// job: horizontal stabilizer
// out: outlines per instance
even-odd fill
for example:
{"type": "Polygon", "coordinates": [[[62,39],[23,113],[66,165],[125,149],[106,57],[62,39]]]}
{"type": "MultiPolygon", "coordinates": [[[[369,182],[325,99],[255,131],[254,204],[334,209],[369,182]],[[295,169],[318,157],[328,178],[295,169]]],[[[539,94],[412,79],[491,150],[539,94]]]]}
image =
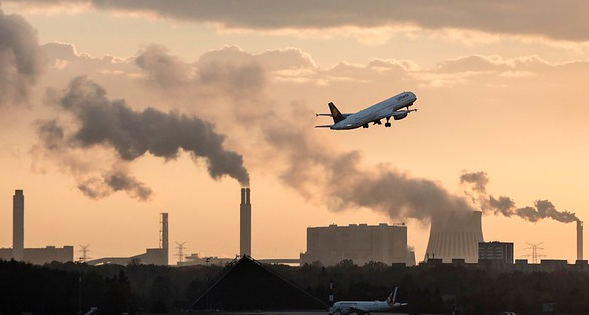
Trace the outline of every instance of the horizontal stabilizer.
{"type": "Polygon", "coordinates": [[[331,125],[319,125],[315,126],[315,128],[330,128],[333,126],[331,125]]]}
{"type": "Polygon", "coordinates": [[[317,112],[316,117],[323,116],[332,117],[332,114],[322,113],[318,113],[317,112]]]}

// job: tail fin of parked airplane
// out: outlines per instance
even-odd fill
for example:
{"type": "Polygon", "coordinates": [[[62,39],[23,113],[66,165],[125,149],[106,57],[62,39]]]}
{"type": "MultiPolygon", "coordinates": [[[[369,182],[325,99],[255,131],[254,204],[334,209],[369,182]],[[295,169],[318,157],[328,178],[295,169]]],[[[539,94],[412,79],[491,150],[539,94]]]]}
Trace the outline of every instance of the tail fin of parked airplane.
{"type": "Polygon", "coordinates": [[[330,278],[329,289],[329,306],[328,311],[330,315],[332,315],[334,312],[334,288],[332,280],[330,278]]]}
{"type": "Polygon", "coordinates": [[[395,287],[394,291],[392,292],[391,293],[387,299],[388,300],[386,300],[389,305],[394,305],[395,303],[396,296],[398,288],[399,287],[395,287]]]}
{"type": "Polygon", "coordinates": [[[331,113],[332,118],[333,116],[334,123],[337,123],[345,119],[345,117],[336,107],[331,101],[328,105],[331,113]]]}

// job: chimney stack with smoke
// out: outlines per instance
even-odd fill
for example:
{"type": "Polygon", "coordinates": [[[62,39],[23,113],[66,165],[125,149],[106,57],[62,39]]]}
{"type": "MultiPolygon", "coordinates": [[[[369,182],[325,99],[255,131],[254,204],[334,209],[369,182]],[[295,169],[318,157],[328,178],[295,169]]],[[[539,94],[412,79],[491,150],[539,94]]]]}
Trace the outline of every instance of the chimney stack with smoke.
{"type": "Polygon", "coordinates": [[[242,188],[241,191],[240,217],[240,255],[246,255],[251,256],[251,213],[250,192],[250,188],[242,188]]]}
{"type": "Polygon", "coordinates": [[[577,246],[577,260],[583,260],[583,222],[579,220],[577,220],[577,246]]]}
{"type": "Polygon", "coordinates": [[[13,197],[13,241],[12,256],[14,260],[19,261],[24,261],[24,197],[23,190],[15,190],[15,193],[13,197]]]}
{"type": "Polygon", "coordinates": [[[161,217],[160,224],[161,224],[160,231],[160,248],[164,250],[165,252],[165,256],[166,266],[168,263],[168,258],[169,242],[168,217],[168,213],[160,213],[161,217]]]}

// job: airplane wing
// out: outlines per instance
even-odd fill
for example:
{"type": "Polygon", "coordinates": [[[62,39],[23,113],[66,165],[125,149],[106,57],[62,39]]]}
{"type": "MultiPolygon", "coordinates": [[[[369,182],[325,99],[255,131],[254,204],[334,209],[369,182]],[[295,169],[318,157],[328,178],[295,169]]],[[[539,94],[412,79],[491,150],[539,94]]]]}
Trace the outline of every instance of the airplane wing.
{"type": "Polygon", "coordinates": [[[331,125],[316,125],[315,128],[330,128],[333,126],[331,125]]]}
{"type": "MultiPolygon", "coordinates": [[[[411,112],[417,111],[417,109],[413,109],[409,110],[394,111],[389,115],[391,116],[402,116],[407,114],[411,112]]],[[[387,116],[389,116],[388,114],[387,116]]]]}
{"type": "MultiPolygon", "coordinates": [[[[332,114],[328,113],[316,113],[316,117],[323,116],[332,117],[332,114]]],[[[354,113],[343,113],[342,115],[345,117],[347,117],[353,114],[354,113]]]]}

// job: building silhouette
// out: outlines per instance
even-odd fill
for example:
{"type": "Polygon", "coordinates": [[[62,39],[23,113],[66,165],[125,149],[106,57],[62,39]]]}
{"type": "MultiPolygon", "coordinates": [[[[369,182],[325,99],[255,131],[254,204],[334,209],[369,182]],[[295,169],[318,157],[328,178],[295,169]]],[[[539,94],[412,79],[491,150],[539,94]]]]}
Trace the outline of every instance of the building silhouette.
{"type": "Polygon", "coordinates": [[[128,257],[105,257],[87,261],[88,265],[95,265],[114,264],[121,265],[134,264],[157,265],[168,265],[169,248],[168,233],[168,213],[161,213],[160,216],[159,244],[159,248],[148,248],[145,253],[128,257]]]}
{"type": "Polygon", "coordinates": [[[24,248],[24,194],[22,189],[16,189],[13,198],[13,248],[0,248],[0,259],[8,260],[12,259],[40,265],[53,262],[69,262],[73,261],[74,253],[73,246],[64,246],[60,248],[55,246],[47,246],[43,248],[24,248]]]}
{"type": "Polygon", "coordinates": [[[514,264],[514,244],[507,242],[500,242],[494,241],[492,242],[480,242],[478,245],[478,256],[479,262],[484,261],[490,261],[509,264],[514,264]]]}
{"type": "Polygon", "coordinates": [[[400,224],[389,225],[384,222],[378,225],[354,224],[347,226],[331,225],[327,227],[307,227],[307,251],[299,256],[301,265],[318,261],[324,265],[334,265],[344,260],[352,260],[355,264],[362,265],[371,261],[389,264],[396,263],[411,265],[415,264],[414,255],[407,247],[407,226],[400,224]]]}

